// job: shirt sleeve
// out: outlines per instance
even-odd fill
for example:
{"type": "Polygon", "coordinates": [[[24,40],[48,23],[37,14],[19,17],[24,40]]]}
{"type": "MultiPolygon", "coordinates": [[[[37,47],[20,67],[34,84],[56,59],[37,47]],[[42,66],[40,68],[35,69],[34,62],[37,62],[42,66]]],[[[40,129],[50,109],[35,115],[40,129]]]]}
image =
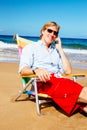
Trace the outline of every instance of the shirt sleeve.
{"type": "Polygon", "coordinates": [[[59,71],[60,73],[64,73],[64,71],[62,61],[60,56],[59,63],[59,71]]]}
{"type": "Polygon", "coordinates": [[[61,56],[58,50],[57,51],[58,55],[59,53],[59,58],[58,69],[60,73],[64,73],[64,71],[62,61],[61,56]]]}
{"type": "Polygon", "coordinates": [[[25,47],[24,48],[22,51],[22,53],[20,59],[19,72],[20,73],[23,67],[29,66],[27,67],[32,67],[33,61],[33,50],[32,45],[28,44],[30,45],[28,45],[25,47]]]}

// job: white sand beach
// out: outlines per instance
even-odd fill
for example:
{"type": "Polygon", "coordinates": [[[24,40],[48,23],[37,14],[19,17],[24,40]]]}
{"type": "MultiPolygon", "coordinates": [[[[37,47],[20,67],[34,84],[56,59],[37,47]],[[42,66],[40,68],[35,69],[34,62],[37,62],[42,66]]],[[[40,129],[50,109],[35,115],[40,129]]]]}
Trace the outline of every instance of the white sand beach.
{"type": "MultiPolygon", "coordinates": [[[[62,113],[59,109],[56,109],[56,107],[52,105],[52,106],[42,109],[42,113],[44,113],[47,115],[43,116],[38,116],[36,112],[36,106],[35,102],[29,101],[29,99],[27,99],[26,95],[22,95],[21,98],[24,101],[13,102],[13,98],[18,94],[18,90],[21,89],[22,86],[20,78],[18,74],[18,63],[5,63],[1,62],[0,65],[0,100],[1,98],[0,107],[0,129],[3,130],[16,130],[14,129],[21,130],[43,130],[75,130],[86,130],[87,128],[87,117],[86,117],[78,112],[73,115],[70,117],[68,117],[62,113]]],[[[76,81],[83,85],[86,86],[87,86],[87,77],[83,78],[80,78],[76,81]]],[[[76,73],[87,73],[87,70],[83,69],[74,69],[73,67],[73,72],[76,73]]]]}

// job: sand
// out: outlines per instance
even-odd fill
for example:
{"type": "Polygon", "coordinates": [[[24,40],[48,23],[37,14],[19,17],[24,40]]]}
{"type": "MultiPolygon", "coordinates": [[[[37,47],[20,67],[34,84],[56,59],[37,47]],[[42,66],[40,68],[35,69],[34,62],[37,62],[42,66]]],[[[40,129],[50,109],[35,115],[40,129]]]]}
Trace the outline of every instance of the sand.
{"type": "MultiPolygon", "coordinates": [[[[52,105],[43,109],[42,108],[42,113],[43,113],[47,114],[43,116],[38,116],[36,112],[36,106],[35,102],[29,100],[26,95],[22,95],[21,98],[22,100],[16,101],[18,102],[13,102],[13,98],[18,94],[18,90],[22,88],[21,80],[18,74],[18,64],[16,63],[0,63],[0,100],[1,98],[0,105],[0,130],[86,130],[87,128],[87,117],[78,112],[73,115],[70,117],[69,117],[64,114],[58,109],[56,109],[56,107],[52,105]]],[[[85,78],[80,78],[76,81],[83,85],[87,86],[87,77],[85,78]]],[[[87,73],[87,70],[81,69],[73,69],[73,73],[74,72],[78,73],[83,72],[87,73]]]]}

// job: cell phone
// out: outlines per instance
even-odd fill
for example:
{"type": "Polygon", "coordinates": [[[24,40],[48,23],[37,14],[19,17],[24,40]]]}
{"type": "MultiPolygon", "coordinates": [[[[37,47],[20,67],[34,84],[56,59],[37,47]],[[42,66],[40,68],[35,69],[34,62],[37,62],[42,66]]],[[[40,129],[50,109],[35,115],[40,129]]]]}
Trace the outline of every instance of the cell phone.
{"type": "Polygon", "coordinates": [[[58,44],[58,40],[53,41],[56,43],[54,44],[58,44]]]}
{"type": "Polygon", "coordinates": [[[55,40],[53,43],[53,45],[58,44],[58,40],[55,40]]]}

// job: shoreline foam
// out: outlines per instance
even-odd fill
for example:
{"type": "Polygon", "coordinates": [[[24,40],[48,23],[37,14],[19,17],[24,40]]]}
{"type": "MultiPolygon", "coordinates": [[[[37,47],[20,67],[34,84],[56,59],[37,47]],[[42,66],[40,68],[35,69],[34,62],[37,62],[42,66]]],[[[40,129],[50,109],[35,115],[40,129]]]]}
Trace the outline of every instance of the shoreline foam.
{"type": "MultiPolygon", "coordinates": [[[[73,67],[79,68],[83,68],[87,69],[87,50],[81,50],[77,49],[79,50],[73,49],[69,49],[65,48],[67,49],[64,48],[64,51],[69,59],[73,67]]],[[[17,44],[5,44],[2,42],[0,42],[0,46],[1,44],[0,49],[0,62],[7,62],[18,63],[19,61],[18,49],[17,44]]]]}

